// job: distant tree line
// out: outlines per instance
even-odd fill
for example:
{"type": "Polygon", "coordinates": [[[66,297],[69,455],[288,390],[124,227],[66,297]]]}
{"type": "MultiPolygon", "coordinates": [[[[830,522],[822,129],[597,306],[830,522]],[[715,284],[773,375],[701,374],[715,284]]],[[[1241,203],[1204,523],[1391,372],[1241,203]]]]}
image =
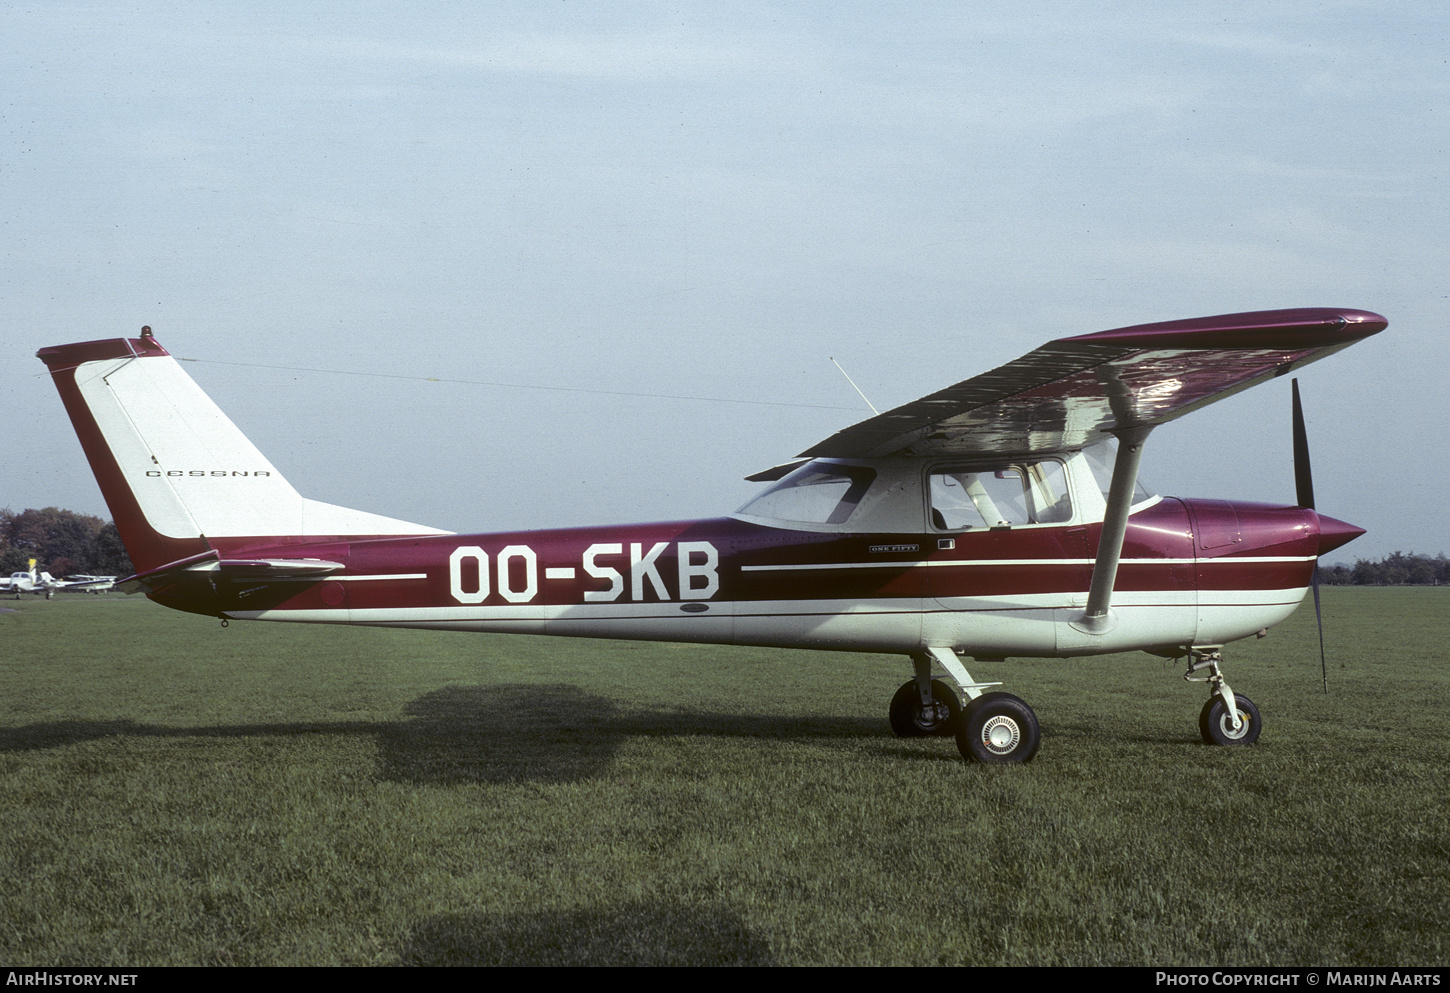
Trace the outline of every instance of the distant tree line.
{"type": "Polygon", "coordinates": [[[79,574],[127,576],[134,571],[114,523],[53,507],[42,509],[29,509],[16,513],[7,508],[0,510],[0,576],[26,570],[30,559],[37,559],[37,569],[50,572],[56,578],[79,574]]]}
{"type": "Polygon", "coordinates": [[[1443,552],[1434,557],[1396,552],[1377,561],[1357,559],[1353,566],[1340,564],[1320,567],[1320,581],[1327,585],[1450,585],[1450,561],[1443,552]]]}

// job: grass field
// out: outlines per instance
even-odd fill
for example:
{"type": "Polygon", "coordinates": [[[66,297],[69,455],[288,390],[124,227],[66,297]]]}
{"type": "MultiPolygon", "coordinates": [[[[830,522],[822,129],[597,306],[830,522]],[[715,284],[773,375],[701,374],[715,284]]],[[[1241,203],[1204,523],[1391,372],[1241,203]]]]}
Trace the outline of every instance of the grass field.
{"type": "Polygon", "coordinates": [[[1195,718],[1207,691],[1183,683],[1179,666],[1141,655],[972,667],[1033,704],[1044,728],[1041,752],[1031,765],[991,769],[962,763],[952,739],[894,740],[885,704],[910,671],[904,660],[875,656],[258,624],[220,624],[118,595],[23,601],[0,617],[0,958],[8,965],[319,964],[1445,964],[1450,961],[1450,833],[1446,813],[1450,736],[1450,589],[1325,589],[1331,695],[1322,695],[1311,606],[1269,635],[1227,650],[1229,682],[1258,703],[1266,723],[1256,748],[1215,750],[1199,743],[1195,718]]]}

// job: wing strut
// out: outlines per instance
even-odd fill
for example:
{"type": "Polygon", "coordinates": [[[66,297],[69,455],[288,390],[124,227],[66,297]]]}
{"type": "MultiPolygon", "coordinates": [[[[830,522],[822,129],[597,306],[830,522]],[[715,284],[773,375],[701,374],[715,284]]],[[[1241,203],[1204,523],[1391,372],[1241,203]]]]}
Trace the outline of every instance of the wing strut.
{"type": "Polygon", "coordinates": [[[1082,617],[1072,623],[1074,627],[1089,634],[1102,634],[1112,629],[1116,622],[1111,612],[1111,599],[1146,438],[1153,428],[1150,424],[1113,431],[1119,442],[1086,608],[1082,617]]]}

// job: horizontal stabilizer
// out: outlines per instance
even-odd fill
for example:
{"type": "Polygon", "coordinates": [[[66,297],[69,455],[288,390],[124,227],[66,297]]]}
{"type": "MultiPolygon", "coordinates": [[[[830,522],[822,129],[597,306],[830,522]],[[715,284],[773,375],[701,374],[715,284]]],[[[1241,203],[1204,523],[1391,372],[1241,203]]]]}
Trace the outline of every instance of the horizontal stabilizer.
{"type": "Polygon", "coordinates": [[[116,583],[116,588],[126,593],[151,592],[167,587],[186,577],[209,575],[213,578],[231,581],[267,581],[320,579],[345,568],[343,563],[311,558],[289,559],[224,559],[214,550],[129,577],[116,583]]]}

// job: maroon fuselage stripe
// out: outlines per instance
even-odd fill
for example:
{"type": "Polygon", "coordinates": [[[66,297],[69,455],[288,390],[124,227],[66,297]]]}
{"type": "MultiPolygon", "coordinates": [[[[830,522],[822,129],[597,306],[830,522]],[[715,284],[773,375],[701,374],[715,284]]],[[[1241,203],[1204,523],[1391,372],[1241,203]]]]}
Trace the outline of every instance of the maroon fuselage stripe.
{"type": "MultiPolygon", "coordinates": [[[[478,548],[488,556],[490,594],[478,603],[482,607],[681,603],[949,598],[1086,592],[1101,525],[955,533],[953,550],[937,549],[938,533],[843,534],[791,531],[726,519],[491,534],[278,541],[271,538],[225,538],[212,541],[221,559],[313,558],[346,564],[346,571],[322,579],[220,584],[185,583],[152,595],[170,606],[212,614],[228,611],[427,608],[460,606],[451,589],[450,557],[459,548],[478,548]],[[682,598],[677,548],[681,542],[707,543],[718,552],[718,590],[705,600],[682,598]],[[587,574],[584,551],[597,545],[618,546],[619,552],[594,555],[593,564],[618,571],[620,592],[612,601],[586,601],[584,593],[609,591],[612,581],[587,574]],[[505,598],[503,586],[518,592],[528,585],[526,561],[514,553],[500,577],[500,556],[510,546],[529,548],[535,558],[535,593],[522,604],[505,598]],[[666,593],[662,597],[653,580],[632,584],[631,547],[637,545],[642,557],[664,544],[651,563],[666,593]]],[[[1261,591],[1304,588],[1309,582],[1318,538],[1311,512],[1294,507],[1235,504],[1241,525],[1233,540],[1207,552],[1197,547],[1191,521],[1195,502],[1169,498],[1133,515],[1115,588],[1121,592],[1261,591]]],[[[464,581],[469,591],[480,588],[476,562],[464,581]]]]}

